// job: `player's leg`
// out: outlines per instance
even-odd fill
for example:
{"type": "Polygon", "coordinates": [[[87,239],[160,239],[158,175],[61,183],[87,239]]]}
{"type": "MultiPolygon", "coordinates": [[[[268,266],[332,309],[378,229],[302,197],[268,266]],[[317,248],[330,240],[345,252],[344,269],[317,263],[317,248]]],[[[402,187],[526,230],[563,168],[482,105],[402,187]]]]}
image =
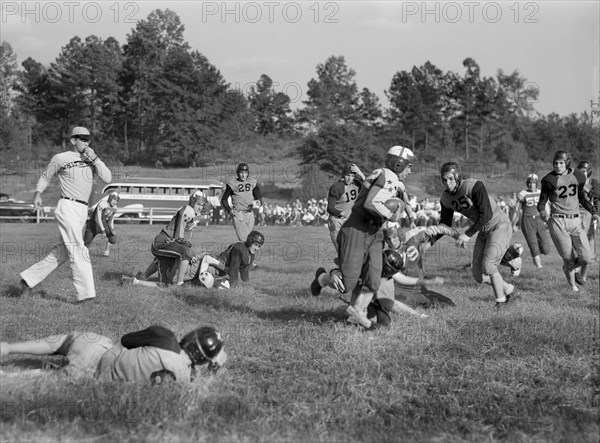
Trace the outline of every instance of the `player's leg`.
{"type": "Polygon", "coordinates": [[[531,255],[534,265],[538,268],[542,267],[540,256],[540,250],[538,241],[537,222],[536,218],[523,216],[521,219],[521,230],[525,238],[527,244],[530,251],[531,255]]]}
{"type": "MultiPolygon", "coordinates": [[[[509,247],[510,240],[512,235],[512,226],[508,220],[504,220],[489,232],[484,241],[483,249],[482,270],[482,274],[489,276],[490,281],[495,297],[496,303],[504,303],[509,301],[510,293],[514,288],[507,284],[498,270],[498,266],[501,262],[504,255],[509,247]]],[[[480,233],[477,240],[479,240],[480,233]]]]}
{"type": "Polygon", "coordinates": [[[574,249],[578,256],[576,264],[581,266],[580,272],[575,275],[576,282],[582,286],[586,283],[589,266],[593,261],[593,257],[587,235],[587,231],[584,231],[580,226],[576,225],[571,233],[571,238],[574,249]]]}
{"type": "Polygon", "coordinates": [[[0,355],[5,356],[11,354],[50,355],[56,353],[63,345],[69,336],[65,334],[63,335],[55,335],[49,336],[39,339],[10,343],[0,343],[0,355]]]}
{"type": "Polygon", "coordinates": [[[96,227],[96,223],[92,221],[88,220],[86,223],[85,230],[83,237],[84,244],[87,248],[93,242],[93,240],[97,234],[95,227],[96,227]]]}
{"type": "Polygon", "coordinates": [[[559,254],[563,260],[563,270],[568,284],[571,288],[573,292],[579,292],[575,281],[575,275],[574,270],[577,266],[572,241],[570,235],[566,227],[568,219],[551,217],[548,221],[548,227],[551,238],[559,254]]]}
{"type": "Polygon", "coordinates": [[[96,296],[94,284],[93,272],[90,258],[89,251],[83,244],[83,227],[87,217],[87,207],[78,203],[67,201],[65,199],[64,211],[55,212],[58,227],[68,252],[70,261],[73,281],[77,294],[77,299],[80,301],[96,296]]]}

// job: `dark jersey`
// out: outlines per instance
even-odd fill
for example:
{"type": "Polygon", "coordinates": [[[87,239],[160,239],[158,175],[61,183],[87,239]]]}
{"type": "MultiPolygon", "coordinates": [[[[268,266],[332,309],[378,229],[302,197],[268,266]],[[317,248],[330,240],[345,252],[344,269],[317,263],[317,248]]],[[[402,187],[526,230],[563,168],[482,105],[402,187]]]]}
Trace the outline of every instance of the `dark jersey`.
{"type": "Polygon", "coordinates": [[[448,226],[452,226],[453,216],[455,211],[460,213],[467,217],[473,224],[465,233],[469,238],[481,230],[486,231],[489,227],[494,226],[501,216],[502,212],[498,207],[494,199],[489,196],[485,187],[482,182],[474,179],[466,179],[461,181],[456,192],[452,194],[447,191],[443,192],[440,199],[441,207],[441,212],[440,223],[444,224],[448,226]]]}
{"type": "Polygon", "coordinates": [[[329,189],[327,211],[331,216],[338,217],[342,216],[344,213],[347,217],[349,215],[360,190],[361,180],[355,179],[348,185],[345,184],[343,180],[338,181],[329,189]]]}
{"type": "Polygon", "coordinates": [[[239,279],[245,282],[249,281],[249,274],[250,266],[254,259],[254,255],[250,254],[250,253],[244,242],[240,241],[230,245],[229,247],[218,256],[218,259],[225,264],[224,272],[229,275],[230,285],[234,286],[239,283],[239,279]]]}

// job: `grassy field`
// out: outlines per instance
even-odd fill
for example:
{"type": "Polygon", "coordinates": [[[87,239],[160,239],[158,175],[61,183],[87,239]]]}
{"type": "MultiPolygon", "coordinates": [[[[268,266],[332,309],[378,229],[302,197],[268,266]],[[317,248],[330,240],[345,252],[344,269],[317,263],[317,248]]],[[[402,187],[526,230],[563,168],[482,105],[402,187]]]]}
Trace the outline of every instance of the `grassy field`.
{"type": "MultiPolygon", "coordinates": [[[[427,319],[395,315],[391,328],[366,333],[344,323],[339,315],[341,303],[333,291],[325,290],[320,298],[311,297],[307,290],[317,265],[330,266],[333,255],[326,228],[264,227],[267,240],[249,286],[228,291],[185,288],[167,290],[120,286],[121,276],[145,269],[150,260],[149,243],[160,227],[143,225],[118,225],[122,241],[109,258],[101,257],[100,241],[90,247],[99,303],[76,306],[63,301],[74,292],[67,267],[59,270],[36,288],[32,299],[18,297],[18,273],[42,257],[58,235],[54,223],[35,224],[0,224],[2,258],[0,293],[1,341],[38,337],[73,330],[90,330],[118,340],[122,334],[158,323],[173,329],[179,336],[200,325],[215,325],[222,331],[230,358],[225,368],[215,376],[205,373],[195,384],[155,386],[69,379],[46,367],[45,362],[63,363],[58,357],[10,356],[0,363],[0,441],[216,441],[220,442],[289,441],[558,441],[597,442],[599,438],[600,364],[598,341],[598,264],[594,264],[588,286],[576,296],[567,290],[557,253],[544,258],[544,269],[536,270],[527,258],[520,278],[507,277],[517,288],[515,303],[496,313],[490,287],[475,285],[465,267],[469,255],[443,240],[426,257],[427,271],[445,278],[446,284],[440,291],[454,300],[457,307],[430,311],[427,319]]],[[[234,240],[232,226],[209,226],[196,231],[193,240],[197,250],[214,251],[234,240]]]]}

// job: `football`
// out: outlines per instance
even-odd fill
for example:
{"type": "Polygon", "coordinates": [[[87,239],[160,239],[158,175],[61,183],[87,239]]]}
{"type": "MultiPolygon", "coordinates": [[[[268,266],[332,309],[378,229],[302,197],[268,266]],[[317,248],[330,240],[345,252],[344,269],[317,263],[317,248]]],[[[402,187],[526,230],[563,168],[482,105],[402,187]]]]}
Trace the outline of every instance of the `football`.
{"type": "Polygon", "coordinates": [[[404,206],[404,201],[399,198],[391,198],[384,203],[384,204],[390,211],[395,212],[399,209],[397,208],[403,208],[404,206]]]}

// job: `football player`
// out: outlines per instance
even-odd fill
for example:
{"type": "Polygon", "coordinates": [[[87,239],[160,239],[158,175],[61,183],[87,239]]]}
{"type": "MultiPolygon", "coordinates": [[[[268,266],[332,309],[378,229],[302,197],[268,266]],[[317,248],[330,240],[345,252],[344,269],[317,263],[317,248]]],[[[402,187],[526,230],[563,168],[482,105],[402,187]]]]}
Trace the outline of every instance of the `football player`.
{"type": "MultiPolygon", "coordinates": [[[[445,189],[440,197],[441,209],[440,223],[451,227],[453,218],[455,212],[459,212],[468,218],[473,224],[464,232],[457,236],[457,246],[464,248],[471,237],[477,234],[472,260],[472,275],[476,282],[490,284],[493,289],[497,308],[508,302],[515,287],[506,283],[498,270],[498,266],[509,248],[512,234],[512,226],[507,214],[499,208],[495,200],[489,196],[487,190],[482,182],[474,179],[463,179],[460,166],[455,162],[447,162],[441,166],[440,176],[445,189]]],[[[512,259],[518,259],[520,273],[520,256],[512,259]]]]}
{"type": "MultiPolygon", "coordinates": [[[[176,284],[179,286],[183,285],[185,276],[190,264],[194,257],[191,243],[185,239],[186,232],[191,232],[196,227],[197,223],[196,217],[200,215],[203,208],[207,201],[206,195],[201,191],[197,191],[189,197],[188,204],[180,208],[170,221],[153,240],[153,248],[157,250],[171,251],[178,255],[180,261],[177,274],[176,284]]],[[[143,278],[147,279],[158,270],[158,263],[155,259],[149,266],[144,274],[143,278]]]]}
{"type": "Polygon", "coordinates": [[[579,210],[580,203],[590,213],[594,213],[594,208],[585,198],[584,189],[587,177],[584,173],[579,170],[571,168],[571,158],[569,153],[563,150],[559,150],[554,153],[553,162],[553,170],[542,178],[540,198],[537,207],[541,218],[547,222],[551,238],[559,254],[563,260],[563,270],[570,288],[574,293],[579,291],[577,284],[581,286],[585,285],[589,266],[593,260],[587,235],[582,229],[579,210]],[[581,271],[575,275],[574,269],[581,266],[581,271]],[[549,200],[550,210],[546,211],[546,204],[549,200]]]}
{"type": "Polygon", "coordinates": [[[520,213],[521,225],[521,229],[528,245],[534,264],[538,269],[542,268],[540,254],[546,255],[550,253],[550,248],[551,240],[547,225],[539,216],[537,209],[541,190],[537,189],[538,177],[534,172],[526,177],[526,189],[519,192],[517,197],[518,203],[517,209],[520,213]]]}
{"type": "Polygon", "coordinates": [[[255,223],[255,216],[253,210],[254,206],[262,206],[263,202],[261,192],[256,179],[249,177],[249,166],[245,163],[241,163],[237,166],[236,173],[236,178],[231,180],[226,183],[225,191],[221,199],[221,205],[230,217],[232,221],[235,232],[238,238],[242,242],[246,240],[249,233],[253,230],[255,223]],[[233,202],[231,207],[229,203],[229,196],[233,202]]]}
{"type": "Polygon", "coordinates": [[[218,331],[212,327],[200,327],[188,333],[179,342],[173,332],[164,327],[155,325],[140,331],[129,333],[121,337],[121,346],[113,344],[110,338],[89,331],[79,332],[74,331],[67,334],[50,336],[40,339],[11,343],[0,342],[0,356],[3,360],[11,354],[52,355],[64,355],[69,362],[60,370],[69,375],[75,377],[92,377],[105,380],[156,383],[172,380],[181,383],[191,382],[195,378],[197,368],[206,365],[214,373],[228,361],[223,341],[218,331]]]}
{"type": "Polygon", "coordinates": [[[348,218],[359,192],[361,184],[365,177],[361,170],[354,164],[347,164],[342,171],[342,178],[331,186],[328,193],[327,208],[327,213],[329,214],[328,225],[332,242],[337,253],[337,236],[342,225],[348,218]]]}
{"type": "Polygon", "coordinates": [[[106,198],[102,199],[98,202],[86,224],[84,235],[84,243],[86,247],[89,247],[96,235],[101,234],[106,237],[107,241],[103,252],[103,256],[110,256],[110,245],[116,243],[117,239],[114,226],[114,217],[116,213],[117,204],[120,198],[117,192],[113,192],[106,198]]]}
{"type": "Polygon", "coordinates": [[[589,202],[594,212],[589,212],[580,204],[580,215],[582,219],[582,229],[587,235],[592,255],[595,255],[595,246],[596,234],[598,229],[599,209],[599,203],[600,199],[597,195],[600,188],[600,182],[592,177],[592,166],[590,162],[586,160],[582,160],[578,165],[577,169],[583,172],[586,176],[586,180],[583,191],[585,199],[589,202]]]}
{"type": "Polygon", "coordinates": [[[384,204],[392,198],[400,197],[406,202],[408,198],[403,182],[410,173],[415,157],[410,149],[400,146],[394,146],[387,151],[385,166],[374,171],[364,180],[348,220],[343,224],[337,238],[339,272],[326,273],[325,269],[321,267],[316,270],[315,277],[310,286],[311,294],[315,296],[319,295],[322,287],[329,286],[330,276],[332,286],[340,292],[352,294],[347,310],[348,322],[360,325],[369,329],[372,323],[367,317],[367,308],[380,284],[382,268],[383,237],[382,226],[385,221],[398,222],[407,205],[398,205],[394,213],[384,204]]]}

